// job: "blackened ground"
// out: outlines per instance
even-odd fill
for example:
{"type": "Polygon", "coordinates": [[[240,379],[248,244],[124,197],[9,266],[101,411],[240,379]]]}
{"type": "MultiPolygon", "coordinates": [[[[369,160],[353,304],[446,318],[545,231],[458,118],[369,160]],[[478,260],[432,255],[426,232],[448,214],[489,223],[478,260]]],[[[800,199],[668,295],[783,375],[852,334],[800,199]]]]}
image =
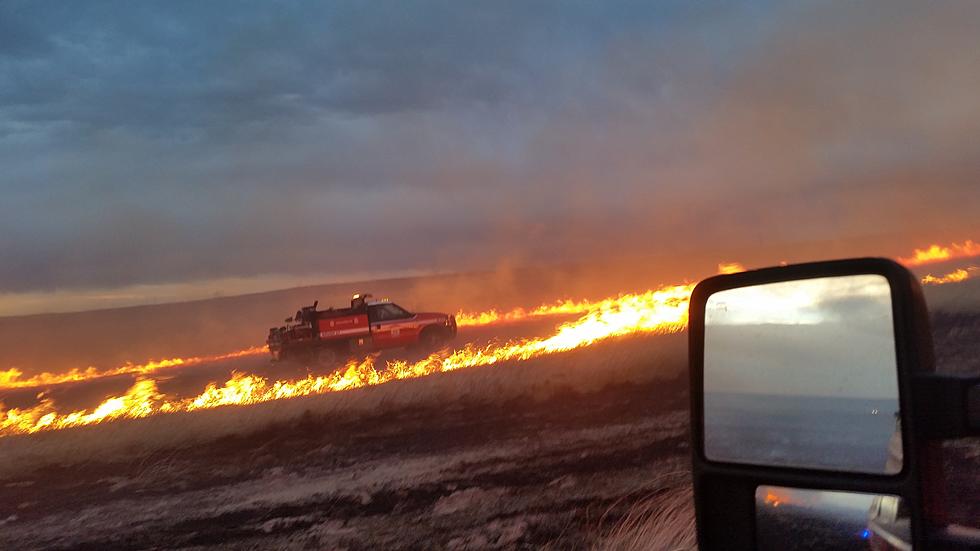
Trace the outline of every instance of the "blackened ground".
{"type": "MultiPolygon", "coordinates": [[[[347,421],[314,415],[253,432],[145,454],[27,470],[0,480],[0,549],[367,549],[590,548],[634,506],[683,481],[689,464],[687,386],[683,377],[664,380],[613,385],[583,393],[568,391],[549,394],[547,398],[466,399],[394,410],[384,415],[347,421]]],[[[975,525],[980,513],[975,496],[980,495],[980,447],[976,438],[946,445],[947,501],[954,521],[975,525]]],[[[938,368],[944,372],[977,373],[980,348],[980,314],[936,314],[933,319],[938,368]]]]}
{"type": "Polygon", "coordinates": [[[980,374],[980,314],[973,312],[956,312],[938,311],[933,314],[931,319],[936,363],[937,370],[943,372],[975,375],[980,374]]]}
{"type": "Polygon", "coordinates": [[[802,551],[867,551],[869,548],[865,532],[867,513],[845,514],[841,511],[823,515],[816,514],[809,508],[784,504],[778,508],[766,507],[756,507],[756,517],[759,551],[781,551],[787,549],[802,551]]]}
{"type": "Polygon", "coordinates": [[[200,447],[170,450],[139,459],[71,467],[49,467],[3,482],[0,492],[0,548],[113,549],[146,548],[318,548],[377,549],[536,547],[547,544],[562,548],[586,548],[638,498],[663,490],[670,473],[684,473],[688,460],[686,381],[676,379],[647,384],[613,386],[590,394],[560,393],[543,400],[514,400],[490,405],[459,403],[433,408],[408,409],[394,415],[343,423],[311,417],[243,437],[228,437],[200,447]]]}

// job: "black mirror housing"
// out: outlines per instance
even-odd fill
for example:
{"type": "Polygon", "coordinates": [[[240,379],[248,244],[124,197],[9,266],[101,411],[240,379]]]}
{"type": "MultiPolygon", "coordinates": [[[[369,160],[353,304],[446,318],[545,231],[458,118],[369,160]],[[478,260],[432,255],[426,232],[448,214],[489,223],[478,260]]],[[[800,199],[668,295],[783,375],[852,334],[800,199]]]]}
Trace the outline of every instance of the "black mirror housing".
{"type": "Polygon", "coordinates": [[[950,392],[964,395],[958,404],[966,405],[973,395],[969,382],[951,384],[935,374],[928,312],[919,281],[910,271],[892,260],[880,258],[862,258],[775,267],[708,278],[697,285],[692,294],[689,313],[689,366],[691,395],[692,459],[699,546],[703,550],[724,550],[753,549],[757,547],[755,523],[756,508],[755,493],[758,486],[779,486],[805,489],[868,493],[899,496],[911,510],[911,532],[915,549],[930,549],[945,520],[938,446],[940,437],[970,432],[971,420],[965,409],[951,409],[942,397],[950,392]],[[892,474],[855,473],[779,466],[738,464],[712,461],[705,456],[705,349],[705,307],[710,296],[721,291],[780,282],[854,275],[880,275],[886,279],[891,291],[902,441],[903,464],[900,472],[892,474]],[[935,425],[939,421],[955,428],[951,431],[937,431],[935,425]],[[947,421],[953,418],[963,420],[958,425],[947,421]]]}

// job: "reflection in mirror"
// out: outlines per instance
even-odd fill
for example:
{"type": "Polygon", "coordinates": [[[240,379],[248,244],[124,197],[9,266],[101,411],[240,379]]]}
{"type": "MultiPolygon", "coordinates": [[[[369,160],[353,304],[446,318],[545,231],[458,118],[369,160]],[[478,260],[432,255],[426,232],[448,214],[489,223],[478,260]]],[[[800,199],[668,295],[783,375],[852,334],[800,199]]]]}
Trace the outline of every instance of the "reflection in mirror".
{"type": "Polygon", "coordinates": [[[899,497],[851,492],[824,491],[767,486],[759,486],[755,493],[757,547],[760,551],[794,549],[839,551],[896,550],[912,550],[909,516],[899,497]]]}
{"type": "Polygon", "coordinates": [[[901,441],[898,420],[897,372],[889,281],[877,274],[787,281],[725,290],[711,295],[706,302],[704,341],[704,449],[707,459],[728,462],[892,474],[901,471],[901,441]]]}

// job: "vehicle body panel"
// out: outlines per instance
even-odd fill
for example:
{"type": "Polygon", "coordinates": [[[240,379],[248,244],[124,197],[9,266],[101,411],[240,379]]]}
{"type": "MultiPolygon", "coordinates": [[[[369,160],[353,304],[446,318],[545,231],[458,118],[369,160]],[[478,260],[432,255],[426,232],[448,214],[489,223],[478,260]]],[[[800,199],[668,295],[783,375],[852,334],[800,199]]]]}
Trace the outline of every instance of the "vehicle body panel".
{"type": "Polygon", "coordinates": [[[366,301],[367,295],[356,295],[349,308],[316,310],[316,303],[311,307],[303,307],[294,318],[288,318],[286,326],[270,329],[267,344],[275,360],[290,357],[312,358],[319,349],[330,348],[342,356],[356,350],[368,352],[419,345],[427,336],[427,342],[440,342],[454,338],[457,330],[454,316],[435,312],[412,313],[389,301],[366,301]]]}

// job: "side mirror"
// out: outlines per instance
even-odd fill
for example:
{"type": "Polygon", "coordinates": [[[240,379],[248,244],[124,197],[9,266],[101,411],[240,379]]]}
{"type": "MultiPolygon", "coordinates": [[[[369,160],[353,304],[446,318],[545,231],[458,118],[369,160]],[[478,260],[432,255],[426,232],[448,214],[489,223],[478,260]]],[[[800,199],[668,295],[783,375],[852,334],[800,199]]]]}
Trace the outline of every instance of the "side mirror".
{"type": "Polygon", "coordinates": [[[787,266],[713,277],[701,282],[692,293],[689,320],[693,471],[700,550],[798,548],[802,541],[779,541],[793,536],[792,523],[813,526],[816,521],[800,516],[817,505],[851,520],[827,524],[846,536],[826,548],[848,548],[847,538],[882,541],[898,549],[948,548],[956,543],[945,539],[945,518],[938,447],[942,439],[977,434],[976,411],[971,417],[969,403],[979,379],[949,378],[935,375],[927,310],[917,278],[901,265],[887,259],[858,259],[787,266]]]}

